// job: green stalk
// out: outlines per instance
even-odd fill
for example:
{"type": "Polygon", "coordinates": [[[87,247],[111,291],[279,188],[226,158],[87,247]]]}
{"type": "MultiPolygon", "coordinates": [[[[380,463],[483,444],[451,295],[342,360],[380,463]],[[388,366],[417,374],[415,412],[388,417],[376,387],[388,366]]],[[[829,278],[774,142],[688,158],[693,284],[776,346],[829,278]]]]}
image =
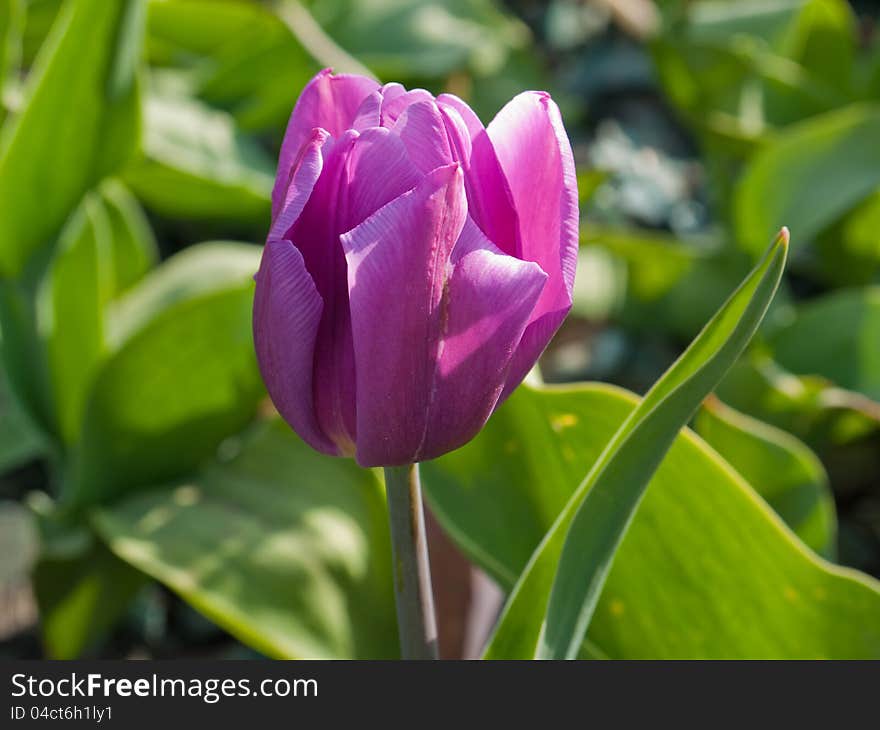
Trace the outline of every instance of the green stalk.
{"type": "Polygon", "coordinates": [[[394,572],[394,584],[400,641],[401,655],[403,659],[437,659],[437,633],[420,484],[417,464],[398,467],[384,467],[394,572]]]}

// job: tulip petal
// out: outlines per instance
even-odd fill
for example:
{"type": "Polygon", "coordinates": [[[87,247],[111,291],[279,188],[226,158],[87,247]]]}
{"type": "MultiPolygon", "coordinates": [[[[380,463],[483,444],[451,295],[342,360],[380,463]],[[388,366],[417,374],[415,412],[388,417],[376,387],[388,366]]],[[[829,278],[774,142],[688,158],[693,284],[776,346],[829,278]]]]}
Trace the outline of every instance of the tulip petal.
{"type": "Polygon", "coordinates": [[[401,464],[413,461],[421,450],[428,426],[428,415],[445,314],[441,307],[451,252],[464,225],[467,212],[462,176],[457,164],[432,170],[415,188],[392,201],[340,238],[347,260],[357,384],[357,461],[364,466],[401,464]]]}
{"type": "Polygon", "coordinates": [[[323,128],[336,138],[340,137],[352,124],[364,99],[379,88],[379,84],[372,79],[355,75],[332,75],[330,69],[325,69],[317,74],[304,89],[297,102],[290,117],[281,150],[273,194],[273,217],[277,215],[291,176],[291,171],[313,129],[323,128]]]}
{"type": "Polygon", "coordinates": [[[401,84],[397,82],[390,82],[383,85],[380,90],[384,100],[388,102],[398,97],[407,93],[406,88],[401,84]]]}
{"type": "Polygon", "coordinates": [[[316,374],[315,405],[319,427],[345,452],[352,451],[356,435],[355,401],[357,396],[345,257],[338,236],[360,223],[379,208],[413,187],[421,177],[409,158],[402,141],[388,130],[373,127],[360,135],[355,131],[348,131],[337,141],[326,158],[323,171],[295,225],[290,230],[290,238],[301,252],[306,266],[324,303],[315,352],[314,367],[316,374]]]}
{"type": "Polygon", "coordinates": [[[412,161],[402,140],[390,130],[382,128],[371,128],[363,132],[354,142],[348,165],[348,193],[344,218],[337,232],[342,233],[356,226],[384,205],[414,187],[422,177],[417,167],[412,161]]]}
{"type": "Polygon", "coordinates": [[[310,196],[323,168],[323,155],[325,146],[330,139],[329,133],[322,129],[314,129],[310,138],[304,146],[298,160],[294,163],[290,176],[290,181],[281,201],[278,213],[273,219],[268,239],[278,240],[286,238],[288,232],[299,217],[310,196]]]}
{"type": "Polygon", "coordinates": [[[509,184],[518,216],[521,242],[521,258],[537,262],[550,278],[532,315],[532,319],[516,355],[503,398],[511,392],[531,368],[570,309],[577,257],[578,235],[578,207],[575,168],[570,144],[564,130],[558,108],[545,92],[524,92],[509,102],[490,124],[487,131],[509,184]]]}
{"type": "Polygon", "coordinates": [[[473,438],[486,423],[502,393],[515,350],[548,278],[537,264],[506,255],[486,238],[473,221],[468,219],[453,253],[454,267],[447,286],[448,311],[443,337],[443,345],[436,371],[426,437],[418,456],[419,461],[434,458],[461,446],[473,438]]]}
{"type": "Polygon", "coordinates": [[[381,114],[381,108],[383,100],[381,91],[374,91],[363,100],[351,125],[352,129],[362,131],[371,127],[376,127],[380,126],[381,114]]]}
{"type": "Polygon", "coordinates": [[[302,255],[289,240],[270,240],[265,246],[256,280],[253,316],[253,333],[259,368],[273,402],[281,415],[302,438],[314,448],[322,452],[335,455],[339,452],[320,430],[314,415],[313,388],[313,359],[316,339],[323,306],[322,300],[306,268],[302,255]]]}
{"type": "Polygon", "coordinates": [[[352,350],[345,262],[342,250],[338,242],[346,188],[347,161],[358,135],[356,131],[345,132],[335,143],[324,161],[324,169],[302,213],[290,232],[290,239],[302,254],[307,272],[311,277],[324,305],[318,330],[313,367],[315,374],[314,399],[317,422],[323,433],[344,451],[351,451],[355,435],[354,359],[352,350]]]}
{"type": "Polygon", "coordinates": [[[410,105],[421,102],[433,102],[434,98],[429,92],[423,89],[416,89],[409,91],[399,84],[395,83],[385,84],[382,90],[383,94],[383,101],[381,111],[381,126],[392,128],[399,118],[410,105]]]}
{"type": "Polygon", "coordinates": [[[392,128],[394,132],[403,142],[413,163],[425,174],[439,167],[450,164],[453,159],[442,116],[434,100],[418,102],[408,105],[392,128]]]}
{"type": "Polygon", "coordinates": [[[519,225],[510,187],[499,162],[492,142],[478,117],[464,101],[451,94],[441,94],[436,100],[443,116],[455,160],[461,163],[464,171],[470,214],[489,239],[504,252],[521,258],[521,247],[519,241],[519,225]]]}
{"type": "Polygon", "coordinates": [[[519,221],[522,238],[522,258],[537,261],[550,276],[552,284],[541,298],[541,312],[553,310],[570,304],[577,257],[578,225],[577,187],[574,162],[570,144],[564,130],[558,109],[548,94],[541,92],[526,92],[517,96],[502,109],[488,127],[488,132],[511,190],[519,221]]]}

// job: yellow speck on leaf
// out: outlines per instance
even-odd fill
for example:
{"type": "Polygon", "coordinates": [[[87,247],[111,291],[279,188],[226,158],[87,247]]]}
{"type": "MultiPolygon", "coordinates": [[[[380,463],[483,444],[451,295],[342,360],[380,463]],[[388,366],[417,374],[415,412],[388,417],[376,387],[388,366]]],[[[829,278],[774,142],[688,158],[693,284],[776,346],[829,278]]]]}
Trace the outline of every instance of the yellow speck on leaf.
{"type": "Polygon", "coordinates": [[[578,416],[571,413],[565,413],[554,416],[551,420],[551,426],[556,432],[560,432],[565,429],[577,425],[578,421],[578,416]]]}

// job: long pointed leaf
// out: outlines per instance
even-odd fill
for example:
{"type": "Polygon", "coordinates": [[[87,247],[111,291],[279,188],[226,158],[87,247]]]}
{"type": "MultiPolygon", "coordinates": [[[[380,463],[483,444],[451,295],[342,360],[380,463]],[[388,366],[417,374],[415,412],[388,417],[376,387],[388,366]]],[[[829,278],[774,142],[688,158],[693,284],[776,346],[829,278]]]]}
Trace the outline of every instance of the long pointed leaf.
{"type": "Polygon", "coordinates": [[[21,273],[30,257],[52,240],[84,193],[100,179],[126,162],[137,144],[140,114],[137,74],[145,4],[142,0],[66,0],[29,74],[21,110],[6,119],[0,136],[0,270],[2,277],[16,277],[21,273]]]}
{"type": "Polygon", "coordinates": [[[656,384],[619,429],[532,556],[511,595],[486,654],[486,658],[573,658],[578,654],[615,553],[633,517],[648,482],[675,437],[741,353],[759,325],[778,286],[786,256],[788,237],[786,230],[781,231],[764,258],[679,359],[656,384]]]}

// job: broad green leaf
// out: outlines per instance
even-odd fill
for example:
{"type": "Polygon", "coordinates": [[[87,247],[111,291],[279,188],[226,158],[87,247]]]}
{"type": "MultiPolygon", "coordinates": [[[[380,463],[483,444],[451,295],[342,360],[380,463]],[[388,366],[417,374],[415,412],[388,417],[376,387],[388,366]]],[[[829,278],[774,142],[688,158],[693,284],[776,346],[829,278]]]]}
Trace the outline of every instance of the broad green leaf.
{"type": "Polygon", "coordinates": [[[667,332],[685,342],[695,337],[705,323],[724,302],[725,294],[734,289],[748,273],[751,262],[743,260],[728,248],[712,253],[696,256],[682,277],[662,295],[652,300],[644,300],[636,297],[628,299],[624,319],[628,327],[638,331],[648,333],[667,332]]]}
{"type": "Polygon", "coordinates": [[[104,310],[111,292],[112,280],[112,230],[108,215],[97,196],[89,195],[64,228],[38,295],[38,324],[45,346],[58,431],[65,443],[72,443],[78,435],[84,403],[94,371],[104,352],[105,340],[104,310]]]}
{"type": "Polygon", "coordinates": [[[648,232],[588,227],[581,233],[581,245],[595,245],[607,250],[624,261],[628,271],[627,283],[631,293],[643,301],[653,301],[669,291],[692,269],[698,260],[706,257],[716,246],[709,242],[686,244],[671,236],[648,232]]]}
{"type": "MultiPolygon", "coordinates": [[[[547,545],[559,544],[561,548],[536,652],[538,658],[575,658],[580,649],[616,551],[636,511],[650,479],[677,434],[745,348],[766,313],[782,275],[788,243],[788,232],[782,231],[762,262],[737,290],[675,364],[658,381],[608,445],[544,541],[547,545]]],[[[545,553],[540,547],[537,560],[551,567],[557,562],[554,546],[545,553]]],[[[528,567],[519,586],[525,586],[529,580],[528,567]]],[[[534,600],[537,594],[525,591],[526,600],[534,600]]],[[[504,617],[498,633],[503,643],[504,617]]]]}
{"type": "Polygon", "coordinates": [[[576,281],[574,311],[585,316],[609,313],[630,332],[643,333],[654,338],[660,333],[668,333],[681,340],[691,340],[724,301],[725,293],[733,290],[748,272],[751,264],[741,252],[731,252],[718,237],[702,236],[684,240],[668,235],[642,231],[586,226],[581,233],[581,248],[578,271],[585,265],[586,278],[579,275],[576,281]]]}
{"type": "Polygon", "coordinates": [[[115,179],[106,181],[100,188],[101,199],[105,207],[111,228],[113,274],[112,293],[114,297],[125,291],[140,280],[158,261],[159,255],[156,241],[145,214],[137,201],[122,183],[115,179]]]}
{"type": "Polygon", "coordinates": [[[22,64],[27,67],[31,65],[39,52],[50,30],[62,7],[65,0],[25,0],[26,5],[25,22],[22,53],[22,64]]]}
{"type": "Polygon", "coordinates": [[[252,417],[264,392],[256,365],[251,330],[253,279],[261,249],[243,244],[202,244],[179,253],[136,286],[114,309],[109,329],[112,351],[97,373],[87,404],[80,445],[64,502],[76,509],[108,500],[128,491],[184,474],[212,454],[221,440],[239,431],[252,417]]]}
{"type": "Polygon", "coordinates": [[[47,431],[58,435],[68,445],[76,440],[81,422],[83,405],[95,370],[105,353],[106,329],[105,310],[109,301],[145,273],[157,256],[155,244],[143,214],[136,202],[117,181],[108,181],[96,192],[89,192],[62,229],[54,250],[43,250],[48,256],[48,263],[28,267],[39,280],[35,286],[26,281],[4,283],[7,294],[3,311],[11,341],[6,353],[13,381],[23,403],[34,402],[30,409],[47,431]]]}
{"type": "Polygon", "coordinates": [[[145,576],[109,551],[102,543],[93,537],[91,545],[85,553],[69,558],[44,557],[37,564],[32,578],[40,611],[41,631],[46,654],[52,659],[75,659],[106,635],[124,614],[132,600],[145,583],[145,576]]]}
{"type": "Polygon", "coordinates": [[[106,326],[105,310],[111,299],[145,273],[157,256],[155,245],[145,219],[136,202],[119,183],[109,182],[103,186],[101,195],[89,193],[78,210],[63,229],[38,295],[38,327],[45,342],[56,416],[61,437],[67,444],[76,441],[82,420],[84,402],[95,370],[105,353],[106,326]]]}
{"type": "Polygon", "coordinates": [[[513,590],[486,654],[490,658],[575,658],[579,652],[616,551],[631,522],[648,483],[678,433],[742,351],[758,327],[777,288],[783,270],[787,245],[787,233],[781,232],[762,261],[673,366],[660,379],[615,434],[537,548],[513,590]]]}
{"type": "Polygon", "coordinates": [[[298,0],[274,0],[274,10],[278,17],[306,50],[324,67],[332,67],[338,73],[346,73],[367,76],[372,76],[371,71],[354,56],[337,44],[334,37],[327,33],[305,5],[298,0]]]}
{"type": "Polygon", "coordinates": [[[824,557],[832,559],[836,556],[836,520],[833,497],[825,470],[817,456],[803,443],[788,433],[738,412],[722,403],[716,397],[707,400],[695,419],[695,431],[711,446],[759,493],[804,543],[824,557]]]}
{"type": "Polygon", "coordinates": [[[852,105],[809,120],[791,128],[761,150],[750,162],[739,184],[736,197],[736,226],[740,244],[753,253],[759,250],[760,243],[783,221],[792,221],[794,235],[806,243],[880,187],[880,145],[875,143],[880,136],[880,107],[852,105]]]}
{"type": "Polygon", "coordinates": [[[24,17],[24,0],[0,0],[0,124],[4,120],[6,113],[6,96],[9,91],[7,86],[18,68],[24,17]]]}
{"type": "Polygon", "coordinates": [[[55,434],[57,427],[51,396],[50,380],[46,361],[44,344],[39,337],[34,292],[36,285],[31,282],[16,281],[0,278],[0,327],[2,334],[0,345],[4,370],[12,392],[27,417],[45,434],[55,434]]]}
{"type": "Polygon", "coordinates": [[[13,393],[4,368],[0,360],[0,473],[41,455],[46,446],[43,438],[39,431],[22,409],[13,393]]]}
{"type": "Polygon", "coordinates": [[[762,0],[745,0],[735,3],[731,3],[724,0],[705,0],[688,8],[688,30],[694,36],[704,41],[712,40],[721,42],[737,35],[744,35],[758,38],[772,47],[778,46],[785,37],[800,8],[804,5],[804,0],[779,0],[773,3],[767,3],[762,0]]]}
{"type": "Polygon", "coordinates": [[[854,65],[858,32],[856,18],[852,8],[846,0],[808,0],[802,4],[794,23],[789,26],[781,42],[785,56],[799,63],[816,78],[838,89],[847,90],[854,85],[854,65]]]}
{"type": "MultiPolygon", "coordinates": [[[[616,557],[587,636],[591,645],[612,659],[829,658],[874,658],[880,655],[880,594],[877,582],[856,572],[831,565],[807,550],[739,475],[688,428],[681,431],[654,476],[616,557]]],[[[567,503],[583,475],[640,402],[636,396],[604,383],[538,387],[520,386],[470,445],[423,466],[423,480],[432,510],[458,545],[507,590],[512,588],[534,550],[567,503]]]]}
{"type": "Polygon", "coordinates": [[[876,235],[880,226],[880,188],[867,197],[819,235],[814,246],[816,256],[809,259],[803,269],[805,274],[832,289],[847,286],[862,286],[880,280],[880,238],[876,235]]]}
{"type": "Polygon", "coordinates": [[[150,56],[157,63],[192,70],[194,92],[205,101],[231,111],[243,129],[283,128],[287,121],[298,90],[302,89],[319,67],[282,20],[267,7],[250,1],[179,0],[172,2],[152,2],[149,7],[148,40],[150,56]]]}
{"type": "Polygon", "coordinates": [[[578,199],[581,206],[585,205],[593,196],[596,192],[608,179],[610,174],[606,171],[598,169],[588,169],[577,172],[577,179],[578,199]]]}
{"type": "Polygon", "coordinates": [[[223,448],[236,455],[209,464],[193,477],[171,486],[148,491],[98,511],[93,523],[115,553],[171,588],[191,605],[245,643],[270,656],[281,658],[377,658],[398,656],[387,522],[382,485],[374,472],[357,468],[352,461],[319,455],[295,437],[280,419],[259,425],[241,441],[223,448]]]}
{"type": "Polygon", "coordinates": [[[442,79],[457,71],[469,70],[477,75],[486,75],[502,69],[509,54],[528,39],[528,31],[522,23],[501,11],[492,0],[455,0],[439,3],[428,0],[405,0],[396,3],[372,2],[364,4],[349,0],[323,0],[308,4],[316,19],[334,40],[382,78],[407,79],[442,79]]]}
{"type": "Polygon", "coordinates": [[[803,305],[790,325],[776,333],[769,343],[776,359],[783,367],[797,374],[823,376],[841,387],[862,393],[875,401],[880,401],[880,287],[874,286],[857,289],[840,290],[803,305]]]}
{"type": "MultiPolygon", "coordinates": [[[[768,3],[758,0],[701,0],[671,13],[651,48],[657,72],[666,95],[684,114],[700,138],[704,162],[715,198],[713,207],[725,217],[734,197],[731,183],[739,178],[741,166],[779,130],[869,96],[860,92],[853,60],[857,45],[855,17],[846,0],[785,0],[768,3]]],[[[771,229],[750,241],[752,255],[757,255],[771,229]]],[[[795,235],[803,238],[802,231],[795,227],[795,235]]]]}
{"type": "Polygon", "coordinates": [[[193,57],[202,59],[222,52],[227,45],[235,42],[236,31],[243,31],[249,35],[250,26],[257,23],[262,31],[268,31],[271,25],[264,20],[269,13],[247,0],[224,0],[218,3],[214,0],[150,0],[148,8],[148,26],[147,47],[150,63],[160,66],[169,66],[193,57]]]}
{"type": "MultiPolygon", "coordinates": [[[[550,89],[558,103],[566,109],[566,119],[570,125],[573,121],[568,111],[568,100],[563,91],[554,87],[554,81],[545,61],[540,55],[535,53],[533,45],[525,38],[508,53],[504,66],[486,75],[466,74],[457,75],[446,80],[443,89],[456,94],[466,101],[484,122],[488,123],[505,104],[524,89],[550,89]]],[[[581,188],[579,181],[578,191],[589,192],[588,188],[581,188]]]]}
{"type": "Polygon", "coordinates": [[[173,94],[160,96],[153,94],[146,105],[145,158],[134,163],[124,173],[124,181],[148,208],[168,217],[232,221],[264,226],[270,215],[274,165],[253,139],[243,136],[228,113],[212,109],[193,99],[173,94]]]}
{"type": "Polygon", "coordinates": [[[864,438],[880,430],[880,404],[860,394],[836,386],[825,378],[814,376],[798,376],[782,368],[764,353],[754,352],[739,361],[719,386],[717,393],[724,402],[759,419],[798,436],[813,448],[823,450],[830,445],[845,445],[864,438]]]}
{"type": "Polygon", "coordinates": [[[796,16],[790,13],[779,25],[762,15],[775,11],[762,3],[701,2],[693,5],[693,16],[682,28],[672,24],[652,45],[653,56],[661,82],[668,96],[687,116],[692,124],[704,135],[714,154],[723,149],[739,159],[753,151],[766,133],[842,105],[851,100],[844,91],[789,57],[782,41],[796,16]],[[738,17],[716,23],[699,17],[704,7],[732,9],[738,17]]]}
{"type": "Polygon", "coordinates": [[[86,190],[127,160],[137,142],[140,115],[136,71],[143,17],[142,0],[109,3],[104,0],[67,0],[55,21],[30,74],[21,111],[5,121],[0,138],[0,215],[0,275],[17,276],[35,250],[48,245],[86,190]]]}
{"type": "Polygon", "coordinates": [[[113,303],[109,319],[109,337],[113,346],[117,348],[166,311],[192,300],[213,295],[242,286],[257,270],[261,251],[260,247],[232,242],[206,242],[185,249],[165,261],[138,286],[113,303]]]}

